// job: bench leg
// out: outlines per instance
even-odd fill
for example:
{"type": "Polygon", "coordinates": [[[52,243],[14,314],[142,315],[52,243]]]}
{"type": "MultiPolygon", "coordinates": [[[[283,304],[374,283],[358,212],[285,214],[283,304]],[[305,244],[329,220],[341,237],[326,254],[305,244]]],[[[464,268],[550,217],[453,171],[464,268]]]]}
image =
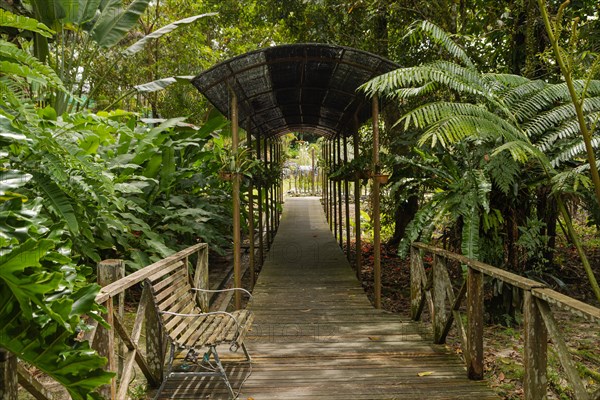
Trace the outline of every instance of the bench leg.
{"type": "Polygon", "coordinates": [[[241,346],[245,356],[246,356],[246,358],[247,362],[251,362],[252,360],[250,355],[244,343],[242,343],[241,346]]]}
{"type": "Polygon", "coordinates": [[[153,399],[153,400],[157,400],[159,397],[172,371],[173,364],[175,355],[175,350],[176,346],[173,342],[170,345],[170,353],[167,366],[167,373],[163,376],[163,380],[156,394],[153,399]]]}
{"type": "Polygon", "coordinates": [[[223,367],[216,349],[214,346],[211,346],[211,350],[216,363],[218,368],[225,383],[233,399],[237,398],[233,390],[226,373],[223,367]]]}

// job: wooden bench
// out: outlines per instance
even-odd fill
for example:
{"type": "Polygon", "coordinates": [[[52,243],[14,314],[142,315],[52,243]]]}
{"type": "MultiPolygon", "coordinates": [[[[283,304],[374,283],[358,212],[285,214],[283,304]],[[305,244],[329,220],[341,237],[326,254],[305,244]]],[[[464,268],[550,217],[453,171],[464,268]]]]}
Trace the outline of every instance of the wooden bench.
{"type": "Polygon", "coordinates": [[[252,361],[245,345],[244,340],[255,316],[248,310],[241,310],[230,312],[208,312],[199,306],[207,301],[201,301],[202,294],[208,292],[218,292],[240,290],[251,296],[247,290],[238,288],[218,290],[219,291],[194,288],[191,282],[187,266],[182,262],[178,262],[167,267],[170,271],[161,271],[145,280],[145,283],[150,289],[156,311],[160,316],[160,322],[164,333],[170,343],[170,354],[167,365],[167,371],[155,398],[159,396],[168,378],[183,374],[198,376],[217,376],[223,379],[232,397],[236,396],[223,367],[217,351],[217,346],[224,344],[230,346],[230,350],[236,351],[241,347],[248,363],[252,361]],[[187,350],[186,362],[196,363],[204,369],[203,371],[178,372],[172,371],[176,353],[187,350]],[[211,356],[214,360],[215,366],[210,362],[211,356]]]}

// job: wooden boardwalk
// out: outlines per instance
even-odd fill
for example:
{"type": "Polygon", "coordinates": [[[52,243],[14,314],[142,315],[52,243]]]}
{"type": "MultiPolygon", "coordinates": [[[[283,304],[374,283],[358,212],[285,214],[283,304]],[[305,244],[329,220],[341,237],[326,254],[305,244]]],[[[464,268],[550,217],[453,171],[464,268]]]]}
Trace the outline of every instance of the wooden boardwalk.
{"type": "MultiPolygon", "coordinates": [[[[234,389],[251,373],[243,387],[239,398],[260,400],[283,399],[499,399],[484,382],[468,381],[462,361],[442,345],[434,345],[426,327],[398,315],[376,310],[371,305],[328,227],[318,198],[289,198],[286,202],[279,230],[254,290],[254,298],[251,306],[256,316],[252,334],[246,341],[253,360],[252,369],[223,353],[234,389]]],[[[160,399],[224,399],[228,396],[221,381],[193,378],[171,379],[160,399]]]]}

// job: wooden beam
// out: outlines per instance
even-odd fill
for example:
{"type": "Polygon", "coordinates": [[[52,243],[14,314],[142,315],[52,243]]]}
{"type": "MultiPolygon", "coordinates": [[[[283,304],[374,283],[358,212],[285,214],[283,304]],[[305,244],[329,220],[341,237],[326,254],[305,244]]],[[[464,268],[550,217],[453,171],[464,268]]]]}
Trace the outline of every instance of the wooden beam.
{"type": "MultiPolygon", "coordinates": [[[[108,329],[102,326],[97,326],[96,335],[94,342],[94,347],[98,354],[107,358],[106,370],[114,372],[118,372],[118,366],[117,357],[115,353],[116,348],[115,333],[113,329],[108,329]]],[[[100,286],[105,286],[121,280],[124,274],[124,265],[123,260],[113,259],[100,261],[97,266],[97,281],[100,286]]],[[[103,386],[99,388],[99,393],[106,398],[116,399],[117,391],[116,376],[111,379],[111,383],[103,386]]],[[[107,312],[103,317],[110,326],[114,326],[114,320],[115,310],[118,314],[119,308],[118,303],[116,311],[113,299],[111,296],[103,305],[106,307],[107,312]]],[[[119,297],[124,292],[120,291],[119,297]]]]}
{"type": "Polygon", "coordinates": [[[17,357],[8,351],[0,347],[0,400],[18,400],[18,387],[17,364],[17,357]]]}
{"type": "MultiPolygon", "coordinates": [[[[54,393],[49,390],[19,362],[17,365],[18,383],[24,388],[37,400],[54,400],[56,397],[54,393]]],[[[6,399],[6,397],[2,396],[0,391],[0,399],[6,399]]]]}
{"type": "MultiPolygon", "coordinates": [[[[380,184],[378,178],[372,179],[372,199],[373,203],[372,208],[373,233],[374,259],[374,296],[375,308],[380,309],[381,307],[381,244],[380,237],[381,233],[380,210],[380,184]]],[[[373,136],[373,151],[372,160],[373,166],[372,170],[375,176],[379,173],[379,107],[378,96],[374,95],[372,101],[372,114],[373,136]]]]}
{"type": "Polygon", "coordinates": [[[523,388],[526,400],[541,400],[546,398],[547,390],[547,331],[541,315],[531,291],[524,291],[524,302],[523,306],[524,324],[524,348],[523,361],[525,372],[523,384],[523,388]]]}
{"type": "Polygon", "coordinates": [[[467,371],[469,379],[475,380],[479,380],[483,379],[483,287],[483,274],[479,271],[469,267],[467,274],[467,317],[468,321],[467,332],[467,347],[465,355],[467,363],[467,371]]]}

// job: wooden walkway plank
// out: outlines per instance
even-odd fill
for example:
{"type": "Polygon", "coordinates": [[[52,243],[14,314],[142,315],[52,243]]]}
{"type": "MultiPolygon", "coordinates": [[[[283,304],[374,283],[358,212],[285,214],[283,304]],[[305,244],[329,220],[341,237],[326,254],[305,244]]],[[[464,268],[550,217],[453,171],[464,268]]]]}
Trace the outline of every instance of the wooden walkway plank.
{"type": "MultiPolygon", "coordinates": [[[[432,332],[425,326],[398,315],[373,308],[328,227],[318,198],[288,198],[278,232],[255,287],[251,308],[255,314],[255,322],[245,342],[253,359],[251,373],[244,385],[239,398],[260,400],[283,399],[462,399],[466,398],[499,399],[485,383],[468,380],[463,362],[444,346],[432,344],[432,332]]],[[[170,379],[160,399],[228,399],[225,387],[218,379],[183,378],[170,379]]],[[[250,371],[250,366],[235,362],[239,356],[228,363],[227,352],[222,353],[234,390],[242,383],[250,371]]]]}

